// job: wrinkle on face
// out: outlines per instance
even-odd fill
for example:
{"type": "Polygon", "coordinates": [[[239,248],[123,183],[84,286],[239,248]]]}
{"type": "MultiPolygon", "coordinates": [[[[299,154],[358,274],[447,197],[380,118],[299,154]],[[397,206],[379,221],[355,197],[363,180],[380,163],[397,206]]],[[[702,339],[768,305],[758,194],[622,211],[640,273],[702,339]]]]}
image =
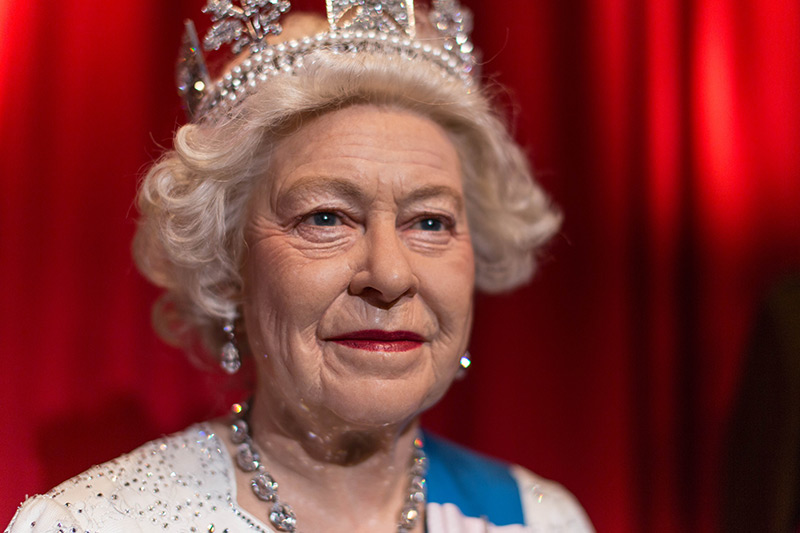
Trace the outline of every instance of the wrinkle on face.
{"type": "Polygon", "coordinates": [[[474,260],[466,214],[458,154],[444,131],[431,121],[408,112],[358,105],[321,116],[277,144],[265,184],[255,192],[245,233],[249,249],[245,268],[246,300],[243,313],[259,372],[258,394],[286,407],[283,411],[298,419],[291,422],[319,436],[332,428],[313,424],[322,420],[345,431],[396,424],[404,425],[438,400],[450,384],[466,347],[471,326],[474,260]],[[362,352],[331,340],[348,332],[361,330],[411,331],[426,340],[412,352],[362,352]],[[331,225],[317,225],[314,213],[330,213],[331,225]],[[429,232],[420,221],[436,221],[429,232]]]}

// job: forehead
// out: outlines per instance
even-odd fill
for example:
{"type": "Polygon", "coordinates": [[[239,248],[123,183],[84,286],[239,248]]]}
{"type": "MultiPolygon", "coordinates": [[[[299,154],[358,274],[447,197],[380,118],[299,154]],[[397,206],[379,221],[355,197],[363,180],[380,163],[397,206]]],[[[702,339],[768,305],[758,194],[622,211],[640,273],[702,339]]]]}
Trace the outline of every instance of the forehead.
{"type": "Polygon", "coordinates": [[[428,119],[408,111],[364,105],[337,110],[315,118],[300,126],[298,130],[278,142],[273,152],[269,181],[273,192],[278,192],[298,181],[333,179],[357,179],[366,185],[372,183],[376,185],[387,184],[413,188],[417,186],[449,186],[461,191],[461,169],[457,151],[447,134],[439,125],[428,119]]]}

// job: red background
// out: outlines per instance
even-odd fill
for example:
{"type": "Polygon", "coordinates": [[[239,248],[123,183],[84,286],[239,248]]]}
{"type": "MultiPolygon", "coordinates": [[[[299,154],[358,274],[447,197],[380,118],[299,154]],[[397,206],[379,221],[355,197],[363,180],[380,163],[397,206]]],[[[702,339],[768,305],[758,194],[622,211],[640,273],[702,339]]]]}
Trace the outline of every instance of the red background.
{"type": "MultiPolygon", "coordinates": [[[[565,484],[577,495],[600,531],[712,531],[718,528],[721,448],[758,299],[781,275],[800,269],[800,9],[797,0],[591,0],[473,0],[476,42],[483,51],[485,75],[508,88],[499,97],[539,171],[539,178],[566,212],[566,223],[532,285],[507,297],[478,297],[472,372],[427,418],[428,425],[470,446],[519,463],[565,484]]],[[[0,4],[0,443],[0,524],[9,521],[19,500],[148,440],[219,412],[231,395],[225,379],[196,370],[178,352],[161,345],[149,328],[149,308],[157,294],[134,270],[128,253],[136,215],[132,203],[138,178],[182,119],[171,80],[184,17],[201,21],[202,0],[141,0],[130,2],[11,0],[0,4]]]]}

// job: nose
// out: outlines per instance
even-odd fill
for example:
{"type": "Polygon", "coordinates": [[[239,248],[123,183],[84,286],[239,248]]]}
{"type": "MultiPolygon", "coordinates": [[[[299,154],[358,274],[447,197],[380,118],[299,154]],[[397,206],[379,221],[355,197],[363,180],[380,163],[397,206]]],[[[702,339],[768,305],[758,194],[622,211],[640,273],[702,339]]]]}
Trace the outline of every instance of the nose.
{"type": "Polygon", "coordinates": [[[402,241],[393,222],[387,222],[372,227],[365,231],[359,266],[350,283],[350,292],[367,299],[374,305],[381,307],[390,306],[404,296],[413,296],[417,291],[419,282],[410,262],[411,253],[402,241]]]}

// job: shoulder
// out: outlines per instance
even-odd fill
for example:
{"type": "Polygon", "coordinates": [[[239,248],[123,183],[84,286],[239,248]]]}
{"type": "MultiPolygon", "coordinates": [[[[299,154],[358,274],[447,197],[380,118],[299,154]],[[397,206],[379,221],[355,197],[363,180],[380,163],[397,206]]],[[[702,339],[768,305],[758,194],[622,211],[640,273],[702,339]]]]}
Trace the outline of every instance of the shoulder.
{"type": "Polygon", "coordinates": [[[432,528],[432,531],[469,531],[471,521],[476,531],[485,531],[487,523],[497,527],[498,531],[541,531],[592,532],[593,528],[581,506],[570,492],[557,483],[545,479],[521,467],[486,457],[440,438],[427,434],[425,448],[429,458],[428,488],[429,502],[428,508],[429,522],[440,522],[443,528],[432,528]]]}
{"type": "MultiPolygon", "coordinates": [[[[185,519],[211,519],[218,509],[229,507],[231,481],[227,457],[221,449],[215,436],[200,426],[194,426],[177,434],[150,442],[133,451],[114,460],[96,466],[56,487],[46,494],[34,497],[23,503],[6,531],[10,533],[56,531],[135,531],[164,530],[171,523],[184,523],[185,519]]],[[[207,529],[209,523],[202,522],[207,529]]]]}
{"type": "Polygon", "coordinates": [[[570,491],[558,483],[541,477],[518,465],[512,465],[511,472],[518,484],[522,505],[526,520],[526,524],[539,526],[536,531],[550,531],[589,532],[594,531],[592,524],[581,505],[570,491]]]}

